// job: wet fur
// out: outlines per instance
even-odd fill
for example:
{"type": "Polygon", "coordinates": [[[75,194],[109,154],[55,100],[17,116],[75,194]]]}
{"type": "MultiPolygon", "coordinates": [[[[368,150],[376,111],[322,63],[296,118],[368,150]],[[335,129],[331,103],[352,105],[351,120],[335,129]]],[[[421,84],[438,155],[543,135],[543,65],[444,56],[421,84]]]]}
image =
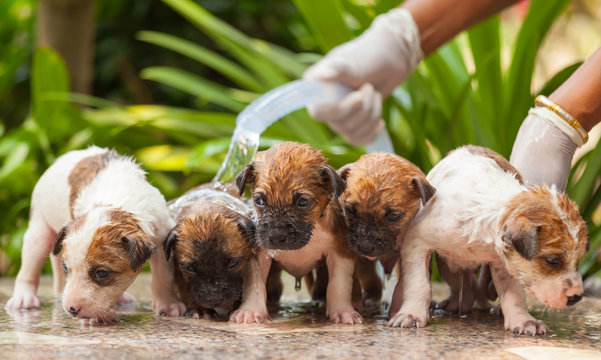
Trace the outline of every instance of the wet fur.
{"type": "Polygon", "coordinates": [[[484,152],[475,152],[469,148],[459,148],[448,155],[428,175],[428,180],[437,187],[437,194],[416,220],[407,233],[401,249],[403,274],[402,307],[389,323],[394,326],[409,327],[427,325],[430,296],[429,271],[423,265],[433,250],[446,261],[452,273],[462,269],[474,269],[483,264],[489,265],[505,320],[505,328],[517,334],[545,334],[548,330],[545,325],[528,314],[524,293],[524,289],[551,308],[563,308],[578,301],[582,294],[582,283],[578,270],[578,263],[585,253],[588,241],[585,223],[579,214],[577,206],[564,194],[544,186],[526,188],[515,174],[499,164],[497,160],[484,152]]]}
{"type": "Polygon", "coordinates": [[[174,273],[175,284],[179,295],[191,314],[198,315],[215,312],[226,315],[240,305],[243,287],[243,277],[251,258],[256,257],[254,250],[255,242],[255,226],[250,217],[251,208],[235,194],[225,188],[209,184],[192,190],[170,203],[169,209],[176,219],[177,224],[170,233],[165,244],[165,253],[174,273]],[[188,197],[191,201],[185,201],[188,197]]]}

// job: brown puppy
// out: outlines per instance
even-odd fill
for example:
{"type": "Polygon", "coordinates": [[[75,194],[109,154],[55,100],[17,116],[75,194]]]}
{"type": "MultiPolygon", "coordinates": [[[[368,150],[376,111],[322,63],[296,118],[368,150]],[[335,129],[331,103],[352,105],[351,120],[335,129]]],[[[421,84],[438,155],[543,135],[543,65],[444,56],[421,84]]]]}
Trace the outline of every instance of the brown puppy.
{"type": "Polygon", "coordinates": [[[177,224],[170,232],[165,243],[165,254],[173,270],[176,287],[180,297],[186,306],[188,315],[195,317],[207,317],[214,313],[225,317],[241,303],[244,278],[258,268],[254,246],[255,225],[251,219],[251,209],[244,200],[238,197],[234,185],[218,185],[204,185],[193,189],[168,203],[169,209],[177,224]]]}
{"type": "Polygon", "coordinates": [[[242,195],[248,182],[252,185],[252,196],[258,219],[256,237],[258,245],[263,250],[259,257],[261,276],[257,280],[256,288],[261,291],[252,291],[253,300],[241,306],[240,311],[231,318],[239,322],[256,321],[256,314],[265,310],[265,280],[272,261],[277,262],[280,267],[299,279],[316,267],[321,259],[325,259],[328,270],[329,283],[326,292],[326,314],[332,322],[353,324],[362,322],[362,318],[351,303],[351,294],[354,266],[354,255],[347,245],[345,234],[346,224],[337,198],[344,190],[344,182],[340,177],[328,164],[321,152],[306,145],[287,142],[281,143],[258,155],[256,160],[248,165],[235,180],[242,195]]]}
{"type": "MultiPolygon", "coordinates": [[[[435,189],[429,184],[421,170],[416,166],[400,156],[384,153],[374,153],[361,156],[359,160],[340,169],[339,174],[346,183],[346,189],[340,196],[348,221],[348,243],[353,251],[363,257],[357,264],[357,270],[364,292],[365,302],[377,303],[380,299],[382,290],[382,282],[375,272],[375,259],[380,259],[386,272],[390,273],[399,258],[399,246],[407,229],[420,209],[435,194],[435,189]]],[[[400,299],[393,299],[391,309],[395,314],[400,306],[400,299]]]]}

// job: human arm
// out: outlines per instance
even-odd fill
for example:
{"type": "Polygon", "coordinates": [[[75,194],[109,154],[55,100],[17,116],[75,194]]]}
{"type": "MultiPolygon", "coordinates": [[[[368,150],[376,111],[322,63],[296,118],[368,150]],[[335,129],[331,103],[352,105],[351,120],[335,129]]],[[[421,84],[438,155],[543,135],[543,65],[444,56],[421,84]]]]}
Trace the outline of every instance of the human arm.
{"type": "MultiPolygon", "coordinates": [[[[537,185],[542,184],[555,185],[561,190],[565,189],[571,166],[572,159],[576,148],[584,143],[583,132],[579,132],[568,124],[558,115],[546,108],[539,106],[531,110],[521,126],[513,146],[510,162],[519,170],[529,185],[537,185]]],[[[561,107],[567,113],[579,121],[580,126],[587,132],[601,120],[601,56],[601,48],[594,53],[573,73],[571,77],[549,96],[549,100],[561,107]]]]}

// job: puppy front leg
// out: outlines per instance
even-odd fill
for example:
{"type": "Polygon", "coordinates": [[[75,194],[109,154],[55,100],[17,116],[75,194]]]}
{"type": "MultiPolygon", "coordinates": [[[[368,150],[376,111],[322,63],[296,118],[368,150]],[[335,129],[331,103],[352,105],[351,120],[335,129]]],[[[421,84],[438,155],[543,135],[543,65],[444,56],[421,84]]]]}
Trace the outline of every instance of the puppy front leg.
{"type": "Polygon", "coordinates": [[[152,274],[152,280],[151,285],[153,301],[152,302],[152,308],[160,315],[176,317],[185,315],[186,307],[175,295],[174,283],[173,276],[167,262],[162,244],[157,247],[157,251],[150,257],[149,261],[152,274]]]}
{"type": "Polygon", "coordinates": [[[353,256],[345,256],[333,250],[331,250],[326,257],[329,279],[326,294],[326,315],[331,322],[347,324],[362,323],[363,320],[360,314],[354,309],[351,301],[352,297],[353,276],[355,260],[353,256]]]}
{"type": "MultiPolygon", "coordinates": [[[[27,231],[25,232],[22,250],[22,264],[15,281],[13,295],[8,301],[5,306],[5,310],[28,309],[40,308],[40,302],[36,295],[41,271],[47,256],[50,254],[57,235],[47,224],[37,212],[33,209],[27,231]]],[[[52,275],[56,278],[59,277],[62,279],[62,265],[59,272],[52,275]]]]}
{"type": "Polygon", "coordinates": [[[541,321],[534,318],[528,312],[524,290],[522,289],[517,280],[510,275],[502,264],[490,264],[491,274],[500,299],[500,303],[504,317],[504,325],[506,330],[511,330],[515,335],[525,334],[533,336],[538,334],[543,336],[549,332],[548,327],[541,321]]]}
{"type": "Polygon", "coordinates": [[[242,303],[238,309],[231,314],[230,321],[238,323],[263,323],[269,316],[266,304],[267,293],[266,292],[266,282],[272,262],[272,257],[267,254],[265,250],[260,250],[257,258],[252,258],[247,265],[245,270],[243,282],[243,296],[242,303]]]}
{"type": "MultiPolygon", "coordinates": [[[[427,248],[413,245],[406,239],[402,245],[401,256],[401,268],[402,304],[400,309],[389,322],[389,326],[406,328],[413,327],[425,327],[428,323],[430,302],[431,298],[431,290],[429,268],[429,263],[431,255],[431,250],[427,248]]],[[[412,243],[421,243],[421,241],[416,241],[412,243]]]]}

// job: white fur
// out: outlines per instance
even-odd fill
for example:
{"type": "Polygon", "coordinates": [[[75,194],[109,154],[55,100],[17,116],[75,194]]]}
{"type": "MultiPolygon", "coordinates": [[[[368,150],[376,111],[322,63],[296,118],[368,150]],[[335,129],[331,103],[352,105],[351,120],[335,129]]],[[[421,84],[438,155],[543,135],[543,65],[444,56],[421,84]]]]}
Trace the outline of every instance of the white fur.
{"type": "MultiPolygon", "coordinates": [[[[164,199],[160,192],[146,181],[144,171],[129,157],[111,160],[85,188],[81,189],[74,204],[73,214],[76,219],[86,213],[85,220],[77,232],[68,234],[64,241],[64,245],[69,247],[70,262],[77,267],[71,269],[71,278],[78,279],[82,277],[78,272],[84,269],[85,257],[96,229],[108,223],[107,210],[116,208],[133,213],[141,228],[146,232],[159,250],[150,259],[153,276],[152,288],[153,292],[153,307],[158,311],[174,316],[182,315],[185,309],[184,305],[175,298],[171,275],[165,259],[162,244],[169,230],[173,227],[174,223],[170,216],[164,199]]],[[[106,152],[109,150],[93,146],[85,150],[73,151],[60,157],[42,176],[35,187],[32,196],[32,207],[29,227],[25,236],[22,254],[23,262],[15,283],[15,290],[13,296],[6,305],[6,309],[34,308],[40,306],[36,294],[41,267],[52,248],[56,234],[60,229],[72,220],[69,202],[71,188],[68,182],[69,175],[78,162],[85,158],[106,152]]],[[[69,292],[87,292],[75,286],[66,286],[69,292]]],[[[55,291],[59,291],[62,285],[55,282],[55,291]]],[[[58,266],[52,266],[55,272],[58,266]]]]}
{"type": "MultiPolygon", "coordinates": [[[[510,199],[527,188],[519,183],[515,176],[502,170],[494,160],[483,156],[472,155],[465,147],[454,151],[435,166],[427,176],[428,181],[438,190],[422,212],[416,218],[404,239],[401,250],[402,266],[402,295],[403,303],[400,310],[389,323],[394,326],[409,327],[416,326],[421,327],[427,325],[429,305],[431,297],[428,264],[432,251],[443,257],[453,272],[459,268],[472,269],[489,262],[494,282],[500,297],[506,328],[515,331],[533,333],[542,332],[546,329],[545,325],[531,317],[527,310],[524,291],[512,275],[504,254],[506,245],[502,239],[502,231],[499,227],[499,221],[510,199]]],[[[400,289],[396,296],[401,296],[400,289]]]]}

